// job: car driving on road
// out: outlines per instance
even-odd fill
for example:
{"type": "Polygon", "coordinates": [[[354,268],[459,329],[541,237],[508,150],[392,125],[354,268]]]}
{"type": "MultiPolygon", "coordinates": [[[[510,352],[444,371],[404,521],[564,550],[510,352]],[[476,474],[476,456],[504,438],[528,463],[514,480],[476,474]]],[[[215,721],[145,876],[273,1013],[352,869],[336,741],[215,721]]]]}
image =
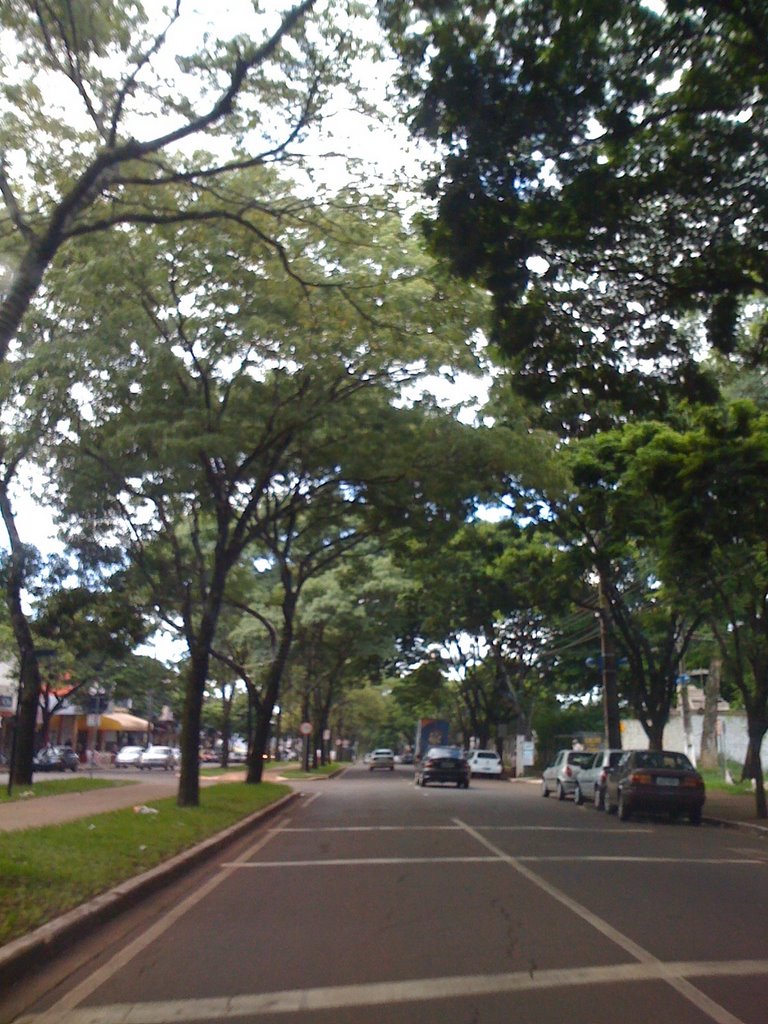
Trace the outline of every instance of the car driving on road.
{"type": "Polygon", "coordinates": [[[384,769],[394,771],[395,762],[394,753],[390,748],[377,748],[370,756],[368,764],[369,770],[384,769]]]}
{"type": "Polygon", "coordinates": [[[705,797],[704,781],[685,754],[673,751],[628,750],[619,763],[607,776],[605,802],[607,813],[618,813],[620,820],[626,820],[635,811],[670,814],[671,819],[685,813],[692,824],[700,825],[705,797]]]}
{"type": "Polygon", "coordinates": [[[432,783],[453,783],[459,788],[468,788],[470,781],[470,767],[461,750],[457,748],[447,747],[434,747],[429,749],[417,764],[415,772],[415,785],[424,787],[432,783]]]}

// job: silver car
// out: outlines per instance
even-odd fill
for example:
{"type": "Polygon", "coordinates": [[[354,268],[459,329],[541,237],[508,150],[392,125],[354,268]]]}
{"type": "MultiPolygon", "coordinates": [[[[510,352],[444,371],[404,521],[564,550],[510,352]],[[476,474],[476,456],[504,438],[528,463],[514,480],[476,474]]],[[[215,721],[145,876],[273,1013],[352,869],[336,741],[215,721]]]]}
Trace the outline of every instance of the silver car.
{"type": "Polygon", "coordinates": [[[138,762],[138,766],[140,770],[149,769],[156,767],[160,767],[167,771],[176,767],[176,759],[172,748],[167,746],[151,746],[143,751],[138,762]]]}
{"type": "Polygon", "coordinates": [[[591,766],[584,768],[578,773],[574,795],[574,800],[578,805],[588,801],[593,802],[595,807],[600,810],[605,810],[605,798],[607,774],[613,768],[617,766],[624,753],[622,749],[606,749],[597,752],[591,766]]]}
{"type": "Polygon", "coordinates": [[[574,795],[576,788],[576,781],[580,771],[593,763],[596,752],[570,749],[559,750],[554,762],[545,768],[542,777],[542,783],[541,796],[546,797],[555,792],[559,800],[563,800],[570,795],[574,795]]]}
{"type": "Polygon", "coordinates": [[[376,769],[384,769],[394,771],[395,762],[394,753],[390,748],[378,748],[372,752],[369,762],[369,770],[373,771],[376,769]]]}

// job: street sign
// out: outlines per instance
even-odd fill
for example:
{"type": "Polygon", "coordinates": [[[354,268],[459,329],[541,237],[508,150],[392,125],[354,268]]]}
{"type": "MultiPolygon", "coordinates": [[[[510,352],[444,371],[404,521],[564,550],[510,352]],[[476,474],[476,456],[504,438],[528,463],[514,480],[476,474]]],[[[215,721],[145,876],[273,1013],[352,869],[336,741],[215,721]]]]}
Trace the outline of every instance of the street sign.
{"type": "Polygon", "coordinates": [[[312,732],[312,724],[309,722],[302,722],[299,728],[300,733],[305,736],[309,736],[312,732]]]}

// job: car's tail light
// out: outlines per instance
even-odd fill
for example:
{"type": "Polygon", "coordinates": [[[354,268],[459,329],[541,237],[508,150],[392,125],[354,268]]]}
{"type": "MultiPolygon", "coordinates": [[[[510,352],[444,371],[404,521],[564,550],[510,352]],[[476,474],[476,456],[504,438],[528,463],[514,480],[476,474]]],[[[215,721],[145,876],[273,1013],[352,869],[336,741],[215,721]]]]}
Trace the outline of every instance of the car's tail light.
{"type": "Polygon", "coordinates": [[[572,769],[570,765],[567,765],[565,769],[565,775],[570,778],[573,774],[572,769]]]}
{"type": "Polygon", "coordinates": [[[636,772],[631,774],[630,781],[633,785],[652,785],[652,775],[645,773],[636,772]]]}
{"type": "Polygon", "coordinates": [[[434,766],[434,762],[435,763],[433,759],[427,758],[424,762],[424,767],[430,767],[434,766]]]}
{"type": "Polygon", "coordinates": [[[700,777],[696,776],[690,776],[684,778],[681,783],[683,787],[692,788],[703,788],[703,781],[700,777]]]}
{"type": "Polygon", "coordinates": [[[604,768],[601,772],[598,780],[600,785],[604,785],[607,780],[607,773],[604,768]]]}

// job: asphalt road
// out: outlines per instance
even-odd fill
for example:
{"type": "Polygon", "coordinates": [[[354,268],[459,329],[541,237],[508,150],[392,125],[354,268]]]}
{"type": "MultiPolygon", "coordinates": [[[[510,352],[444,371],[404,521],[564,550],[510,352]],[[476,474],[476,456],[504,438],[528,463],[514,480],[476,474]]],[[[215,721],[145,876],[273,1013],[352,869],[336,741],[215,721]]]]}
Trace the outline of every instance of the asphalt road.
{"type": "Polygon", "coordinates": [[[360,766],[333,781],[308,787],[304,798],[241,845],[88,940],[33,982],[20,1015],[0,1019],[52,1024],[156,1024],[238,1021],[256,1024],[390,1024],[649,1024],[765,1024],[768,1019],[768,847],[764,838],[733,830],[637,818],[625,823],[587,807],[541,799],[538,786],[474,779],[469,791],[446,787],[414,788],[411,768],[400,767],[393,773],[370,773],[360,766]]]}

